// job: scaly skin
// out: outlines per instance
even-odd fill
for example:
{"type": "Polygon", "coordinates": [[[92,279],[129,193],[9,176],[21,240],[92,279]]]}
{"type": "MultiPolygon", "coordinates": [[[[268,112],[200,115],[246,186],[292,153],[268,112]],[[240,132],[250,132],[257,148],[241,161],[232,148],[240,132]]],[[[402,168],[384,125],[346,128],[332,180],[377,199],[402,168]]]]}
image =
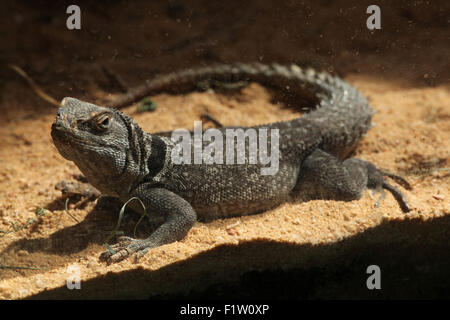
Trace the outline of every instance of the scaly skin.
{"type": "MultiPolygon", "coordinates": [[[[386,182],[383,177],[388,174],[377,169],[374,165],[359,159],[345,159],[370,127],[373,112],[364,96],[343,80],[325,73],[318,73],[311,69],[304,70],[296,66],[249,64],[219,65],[188,70],[158,77],[131,91],[116,102],[115,108],[144,96],[161,92],[183,92],[195,89],[198,81],[219,82],[253,81],[288,91],[293,91],[317,103],[316,109],[294,120],[261,125],[253,128],[279,129],[279,170],[273,175],[261,175],[262,164],[175,164],[170,156],[175,143],[163,135],[145,133],[130,117],[116,109],[98,106],[72,98],[64,98],[52,128],[53,140],[61,155],[77,165],[92,185],[104,194],[119,198],[124,202],[133,197],[140,197],[149,212],[165,221],[146,239],[138,240],[127,237],[120,238],[119,243],[113,246],[114,252],[105,252],[101,257],[111,262],[120,261],[136,251],[140,255],[144,254],[151,248],[182,239],[198,219],[209,220],[221,217],[251,214],[272,208],[285,201],[315,199],[358,200],[366,188],[379,190],[387,189],[395,196],[404,211],[409,211],[408,202],[401,192],[386,182]]],[[[136,203],[133,208],[143,211],[136,203]]],[[[398,176],[389,175],[403,182],[398,176]]],[[[271,140],[267,142],[270,150],[271,140]]],[[[209,143],[204,140],[203,147],[209,143]]]]}

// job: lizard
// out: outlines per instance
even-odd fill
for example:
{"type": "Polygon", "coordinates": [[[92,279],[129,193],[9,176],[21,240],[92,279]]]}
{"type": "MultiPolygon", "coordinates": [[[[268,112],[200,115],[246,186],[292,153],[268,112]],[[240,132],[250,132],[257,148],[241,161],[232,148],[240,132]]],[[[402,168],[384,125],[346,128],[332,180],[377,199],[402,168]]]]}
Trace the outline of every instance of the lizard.
{"type": "MultiPolygon", "coordinates": [[[[140,199],[149,213],[163,221],[146,239],[136,239],[126,236],[119,237],[117,243],[101,254],[100,258],[110,263],[122,260],[134,253],[140,258],[152,248],[183,239],[197,221],[253,214],[265,211],[287,201],[306,201],[312,199],[327,199],[348,201],[359,199],[367,188],[383,193],[385,189],[390,191],[405,213],[411,210],[405,195],[384,178],[389,177],[409,190],[411,186],[401,177],[384,171],[367,161],[349,157],[355,149],[358,142],[372,126],[371,119],[374,113],[366,97],[355,88],[337,76],[293,65],[250,63],[233,63],[193,68],[154,77],[143,85],[123,95],[116,103],[115,108],[97,105],[70,97],[63,98],[50,131],[54,144],[61,155],[66,159],[74,162],[92,185],[103,194],[118,198],[124,203],[134,196],[140,199]],[[314,106],[310,111],[295,119],[260,125],[252,128],[276,129],[279,137],[279,170],[271,175],[260,175],[261,163],[225,164],[175,163],[171,156],[176,143],[169,137],[170,132],[158,134],[144,132],[132,117],[117,109],[135,99],[163,92],[182,92],[196,90],[196,84],[200,81],[231,83],[239,81],[256,82],[288,92],[293,92],[311,101],[314,106]]],[[[131,207],[138,212],[145,211],[140,205],[131,203],[131,207]]],[[[248,144],[244,156],[248,158],[248,144]]],[[[223,132],[227,128],[218,128],[223,132]]]]}

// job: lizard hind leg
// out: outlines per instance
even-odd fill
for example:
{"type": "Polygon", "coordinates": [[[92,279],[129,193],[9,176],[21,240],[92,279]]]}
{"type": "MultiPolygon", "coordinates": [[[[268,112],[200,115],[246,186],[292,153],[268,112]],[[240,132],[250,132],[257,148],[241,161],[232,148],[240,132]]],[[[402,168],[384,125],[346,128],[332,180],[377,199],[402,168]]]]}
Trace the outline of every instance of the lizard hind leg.
{"type": "Polygon", "coordinates": [[[410,189],[409,184],[401,177],[380,170],[369,162],[354,158],[349,159],[342,161],[330,154],[322,150],[318,149],[304,160],[301,166],[297,184],[292,193],[293,197],[300,200],[324,199],[349,201],[359,199],[365,189],[372,189],[382,194],[380,198],[375,205],[377,207],[384,197],[384,189],[390,191],[398,202],[404,212],[411,211],[407,199],[398,189],[386,182],[384,176],[388,176],[403,185],[405,188],[410,189]]]}

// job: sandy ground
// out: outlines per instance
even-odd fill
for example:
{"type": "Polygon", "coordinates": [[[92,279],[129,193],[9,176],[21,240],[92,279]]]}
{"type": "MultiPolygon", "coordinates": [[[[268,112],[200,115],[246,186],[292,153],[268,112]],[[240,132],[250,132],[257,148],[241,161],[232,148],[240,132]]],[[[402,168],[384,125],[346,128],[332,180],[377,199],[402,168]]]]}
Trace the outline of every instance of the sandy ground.
{"type": "MultiPolygon", "coordinates": [[[[1,2],[0,18],[2,33],[0,79],[0,299],[39,298],[113,298],[178,297],[183,294],[227,296],[227,290],[242,289],[246,284],[242,277],[254,271],[264,276],[265,270],[281,270],[298,278],[317,269],[325,283],[305,285],[302,292],[280,294],[276,297],[372,297],[357,284],[341,284],[360,281],[356,273],[365,276],[365,270],[355,270],[367,262],[393,268],[405,261],[417,262],[417,269],[407,269],[403,289],[393,289],[401,280],[387,276],[385,293],[374,297],[449,297],[448,271],[450,228],[450,119],[449,6],[447,1],[435,1],[432,6],[420,1],[399,3],[393,6],[381,0],[382,30],[371,32],[365,28],[365,3],[345,1],[312,4],[289,1],[278,5],[251,0],[243,12],[238,4],[220,5],[198,0],[185,7],[175,1],[172,6],[162,3],[112,1],[108,5],[94,4],[83,7],[82,31],[68,31],[65,27],[65,5],[54,5],[44,10],[34,3],[1,2]],[[120,207],[104,199],[81,203],[79,198],[69,200],[69,212],[78,222],[65,211],[65,200],[55,186],[60,180],[72,180],[80,172],[74,164],[63,159],[53,145],[49,132],[56,109],[39,98],[18,75],[5,66],[11,63],[21,66],[46,92],[59,99],[67,95],[95,102],[109,93],[117,93],[100,69],[102,64],[115,71],[132,87],[154,74],[212,62],[255,61],[306,64],[338,74],[365,94],[377,112],[373,119],[376,125],[360,143],[355,156],[403,176],[414,186],[412,191],[404,190],[413,209],[406,216],[389,193],[380,208],[373,208],[377,198],[367,191],[361,200],[351,202],[319,201],[283,205],[261,214],[196,224],[184,240],[154,249],[137,262],[130,259],[108,266],[98,260],[106,238],[115,225],[120,207]],[[67,267],[77,265],[81,273],[82,290],[66,289],[67,267]],[[334,265],[350,273],[351,282],[333,271],[334,265]],[[423,292],[414,286],[432,278],[431,284],[423,292]]],[[[206,111],[225,125],[250,125],[295,118],[299,114],[272,101],[270,91],[255,83],[233,95],[208,92],[173,96],[164,94],[153,97],[158,106],[154,112],[138,113],[135,105],[124,109],[148,132],[191,127],[206,111]]],[[[130,235],[139,217],[129,212],[122,229],[130,235]]],[[[143,238],[148,232],[142,222],[137,234],[143,238]]]]}

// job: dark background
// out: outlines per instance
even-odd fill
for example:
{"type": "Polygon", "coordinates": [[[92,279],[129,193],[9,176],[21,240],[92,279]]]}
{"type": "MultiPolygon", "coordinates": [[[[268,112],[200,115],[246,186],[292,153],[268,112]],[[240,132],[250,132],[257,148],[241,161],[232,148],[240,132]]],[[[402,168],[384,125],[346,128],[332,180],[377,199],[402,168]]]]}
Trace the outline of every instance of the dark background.
{"type": "Polygon", "coordinates": [[[11,62],[23,68],[46,92],[59,99],[71,92],[73,96],[93,100],[98,97],[98,92],[113,92],[118,89],[110,86],[101,69],[102,64],[121,76],[129,86],[138,85],[155,74],[215,62],[251,61],[289,63],[307,65],[344,76],[349,73],[365,73],[369,76],[400,82],[404,85],[427,86],[448,82],[450,73],[449,54],[449,21],[450,3],[446,1],[312,1],[210,1],[206,0],[184,1],[102,1],[1,1],[0,6],[0,77],[2,106],[17,98],[34,103],[23,103],[23,108],[35,108],[37,102],[39,113],[47,103],[35,100],[32,92],[23,93],[23,80],[4,66],[11,62]],[[66,7],[71,4],[78,4],[81,9],[81,30],[69,31],[66,27],[66,7]],[[366,8],[371,4],[377,4],[381,9],[381,30],[369,31],[366,26],[366,8]]]}
{"type": "MultiPolygon", "coordinates": [[[[108,94],[119,92],[119,88],[110,83],[102,70],[104,66],[118,74],[130,87],[138,85],[155,74],[216,62],[274,62],[307,65],[345,77],[349,74],[363,74],[368,77],[394,82],[403,87],[433,87],[450,81],[449,1],[243,1],[105,1],[0,1],[0,122],[8,122],[18,117],[37,117],[54,113],[54,108],[30,90],[23,79],[5,65],[12,64],[20,66],[46,92],[58,99],[68,95],[94,102],[108,94]],[[366,7],[372,4],[380,5],[382,30],[369,31],[366,27],[366,7]],[[66,27],[66,7],[75,3],[81,7],[81,30],[69,31],[66,27]]],[[[335,251],[340,258],[324,258],[308,269],[254,271],[246,274],[235,284],[223,283],[200,292],[193,291],[190,297],[255,298],[448,298],[450,258],[442,252],[448,252],[449,215],[429,223],[412,222],[407,227],[394,221],[362,235],[353,237],[342,245],[325,248],[326,252],[335,251]],[[365,275],[361,269],[374,261],[381,261],[389,274],[383,291],[374,294],[359,286],[365,275]],[[354,260],[352,247],[360,243],[368,243],[359,250],[358,259],[354,260]],[[417,241],[406,242],[398,240],[417,233],[417,241]],[[382,240],[383,234],[398,234],[397,238],[382,240]],[[418,270],[425,270],[420,278],[410,278],[418,270]]],[[[200,264],[213,256],[221,256],[221,250],[251,260],[247,252],[300,250],[294,246],[262,242],[236,248],[219,248],[196,257],[191,265],[200,264]]],[[[145,281],[145,275],[138,270],[128,270],[124,274],[110,275],[87,282],[79,297],[115,297],[112,290],[97,291],[102,283],[117,282],[119,277],[145,281]]],[[[182,262],[154,273],[149,277],[172,274],[189,267],[182,262]]],[[[64,297],[68,290],[63,289],[41,293],[37,298],[64,297]]],[[[146,296],[146,292],[127,292],[124,296],[146,296]]],[[[175,294],[156,298],[179,298],[184,296],[175,294]]],[[[323,248],[302,248],[320,253],[323,248]]]]}

